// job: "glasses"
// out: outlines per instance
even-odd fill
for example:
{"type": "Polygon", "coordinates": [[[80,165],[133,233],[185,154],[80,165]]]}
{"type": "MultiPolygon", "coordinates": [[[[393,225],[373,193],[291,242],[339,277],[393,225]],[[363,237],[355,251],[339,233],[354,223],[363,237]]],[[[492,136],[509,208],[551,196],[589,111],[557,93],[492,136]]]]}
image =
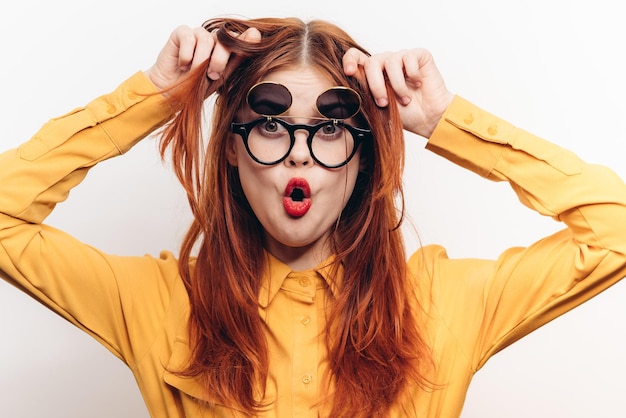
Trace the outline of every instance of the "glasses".
{"type": "Polygon", "coordinates": [[[361,142],[372,137],[371,130],[353,126],[343,121],[357,115],[361,107],[361,99],[357,92],[347,87],[334,87],[323,92],[316,100],[316,107],[321,116],[318,124],[292,124],[285,120],[294,116],[280,116],[290,108],[292,101],[292,95],[286,87],[280,84],[271,82],[262,82],[252,87],[247,96],[247,102],[251,109],[262,116],[255,120],[243,123],[233,122],[230,131],[241,136],[248,154],[256,162],[265,165],[275,165],[285,160],[295,145],[295,134],[299,129],[308,132],[307,145],[311,156],[316,163],[327,168],[338,168],[344,166],[353,158],[361,142]]]}

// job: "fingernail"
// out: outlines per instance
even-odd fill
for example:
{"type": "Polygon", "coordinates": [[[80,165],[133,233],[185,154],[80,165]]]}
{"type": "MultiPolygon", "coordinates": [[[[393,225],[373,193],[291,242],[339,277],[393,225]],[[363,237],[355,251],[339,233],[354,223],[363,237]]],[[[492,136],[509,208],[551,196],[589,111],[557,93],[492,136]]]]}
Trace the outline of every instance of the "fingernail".
{"type": "Polygon", "coordinates": [[[376,102],[379,107],[383,107],[387,106],[388,102],[386,98],[380,98],[376,100],[376,102]]]}
{"type": "Polygon", "coordinates": [[[408,96],[403,96],[401,99],[401,103],[404,105],[407,105],[411,102],[411,98],[408,96]]]}
{"type": "Polygon", "coordinates": [[[213,80],[216,80],[220,78],[220,74],[216,72],[209,72],[208,75],[209,78],[213,80]]]}

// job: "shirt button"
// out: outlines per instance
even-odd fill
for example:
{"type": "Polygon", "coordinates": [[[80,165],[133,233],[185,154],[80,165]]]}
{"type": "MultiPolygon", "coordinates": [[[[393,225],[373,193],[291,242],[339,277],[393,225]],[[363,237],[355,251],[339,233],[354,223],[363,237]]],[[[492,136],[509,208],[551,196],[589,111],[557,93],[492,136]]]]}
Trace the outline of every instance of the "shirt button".
{"type": "Polygon", "coordinates": [[[310,284],[311,283],[309,279],[307,278],[302,278],[298,280],[300,281],[299,282],[300,286],[304,287],[308,287],[310,284]]]}
{"type": "Polygon", "coordinates": [[[464,118],[464,123],[469,124],[470,124],[474,121],[474,117],[473,114],[469,113],[464,118]]]}
{"type": "Polygon", "coordinates": [[[110,104],[109,104],[106,109],[109,114],[114,114],[116,111],[116,107],[114,105],[110,104]]]}
{"type": "Polygon", "coordinates": [[[311,320],[310,316],[304,316],[301,321],[301,322],[303,325],[307,325],[311,323],[311,320]]]}
{"type": "Polygon", "coordinates": [[[313,378],[311,374],[310,373],[306,373],[302,378],[302,382],[305,384],[309,384],[311,382],[313,378]]]}
{"type": "Polygon", "coordinates": [[[134,92],[129,92],[128,94],[128,98],[131,100],[135,100],[137,98],[137,94],[134,92]]]}
{"type": "Polygon", "coordinates": [[[487,130],[488,134],[493,136],[497,134],[498,131],[497,126],[493,125],[491,126],[489,126],[487,130]]]}

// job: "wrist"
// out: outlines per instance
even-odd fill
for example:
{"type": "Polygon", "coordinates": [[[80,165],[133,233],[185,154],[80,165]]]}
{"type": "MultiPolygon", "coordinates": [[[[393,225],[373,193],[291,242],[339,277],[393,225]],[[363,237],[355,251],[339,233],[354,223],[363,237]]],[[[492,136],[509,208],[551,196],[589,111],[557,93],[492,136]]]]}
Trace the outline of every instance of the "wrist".
{"type": "Polygon", "coordinates": [[[432,116],[427,119],[428,123],[425,124],[423,133],[419,134],[426,138],[430,138],[436,128],[441,120],[446,111],[454,99],[455,95],[451,92],[447,92],[441,99],[437,107],[433,111],[432,116]]]}

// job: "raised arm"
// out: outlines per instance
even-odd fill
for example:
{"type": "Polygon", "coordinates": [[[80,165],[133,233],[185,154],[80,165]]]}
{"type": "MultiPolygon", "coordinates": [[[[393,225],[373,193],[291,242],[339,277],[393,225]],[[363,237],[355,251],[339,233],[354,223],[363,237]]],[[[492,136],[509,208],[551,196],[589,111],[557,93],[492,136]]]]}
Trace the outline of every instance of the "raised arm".
{"type": "Polygon", "coordinates": [[[626,276],[626,185],[613,171],[605,167],[586,163],[571,152],[510,124],[449,92],[430,55],[426,50],[417,49],[368,56],[356,51],[349,52],[344,59],[344,70],[349,74],[355,71],[357,65],[363,66],[372,92],[380,106],[386,106],[391,99],[397,102],[405,129],[429,139],[427,148],[461,166],[493,181],[508,181],[523,204],[543,215],[564,223],[567,229],[539,240],[528,248],[513,248],[503,252],[497,260],[449,260],[441,248],[429,248],[413,257],[410,264],[419,275],[418,279],[432,278],[432,288],[423,296],[423,304],[432,299],[438,313],[466,353],[471,353],[472,368],[477,369],[493,354],[550,320],[582,303],[626,276]],[[393,99],[386,96],[385,76],[396,95],[393,99]]]}
{"type": "Polygon", "coordinates": [[[81,182],[93,166],[109,158],[120,155],[161,126],[172,116],[171,108],[159,91],[166,90],[198,66],[206,65],[209,78],[219,78],[229,58],[229,52],[217,42],[215,35],[204,30],[180,27],[173,31],[154,65],[144,73],[138,72],[111,93],[101,96],[85,106],[49,122],[29,140],[17,148],[0,154],[0,276],[94,336],[117,355],[132,364],[133,352],[141,348],[131,347],[135,332],[145,336],[151,332],[146,323],[156,326],[167,305],[173,280],[177,275],[176,262],[170,254],[163,254],[162,259],[147,257],[118,257],[105,254],[43,223],[55,206],[67,198],[71,189],[81,182]],[[146,309],[133,309],[143,300],[161,300],[163,305],[154,304],[146,309]],[[133,329],[133,323],[142,323],[142,329],[133,329]],[[136,318],[139,311],[149,318],[136,318]]]}

